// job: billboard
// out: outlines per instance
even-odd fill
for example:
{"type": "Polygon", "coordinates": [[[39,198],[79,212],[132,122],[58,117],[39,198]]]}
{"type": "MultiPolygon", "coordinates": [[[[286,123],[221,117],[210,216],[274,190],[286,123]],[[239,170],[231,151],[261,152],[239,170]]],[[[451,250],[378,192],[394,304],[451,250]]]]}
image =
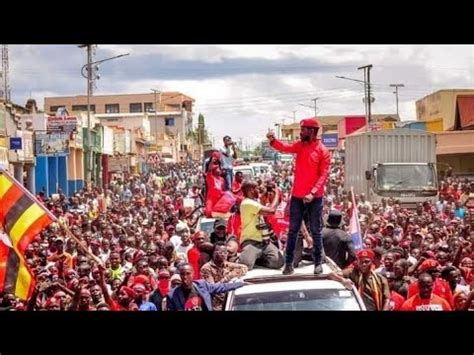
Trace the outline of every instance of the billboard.
{"type": "Polygon", "coordinates": [[[327,134],[322,134],[321,139],[322,144],[327,148],[330,149],[336,149],[338,145],[338,134],[336,133],[325,133],[327,134]]]}
{"type": "Polygon", "coordinates": [[[62,132],[67,132],[69,133],[78,131],[78,124],[79,122],[76,116],[47,116],[47,130],[51,131],[62,132]]]}
{"type": "Polygon", "coordinates": [[[36,131],[34,140],[35,152],[35,156],[59,156],[68,155],[69,151],[69,144],[70,134],[62,132],[46,132],[36,131]]]}
{"type": "Polygon", "coordinates": [[[129,160],[127,156],[123,157],[113,156],[114,157],[109,157],[108,164],[108,171],[112,173],[115,172],[115,173],[124,172],[129,172],[130,170],[129,160]]]}

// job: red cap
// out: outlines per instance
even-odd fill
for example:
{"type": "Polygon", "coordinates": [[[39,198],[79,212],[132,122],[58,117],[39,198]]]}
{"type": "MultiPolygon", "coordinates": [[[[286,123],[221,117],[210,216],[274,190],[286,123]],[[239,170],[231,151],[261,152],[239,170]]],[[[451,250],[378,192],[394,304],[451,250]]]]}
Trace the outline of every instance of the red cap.
{"type": "Polygon", "coordinates": [[[314,118],[307,118],[309,119],[305,119],[301,120],[300,125],[301,127],[316,128],[320,128],[321,126],[319,120],[318,120],[314,118]]]}
{"type": "Polygon", "coordinates": [[[138,275],[134,277],[134,284],[140,284],[147,285],[145,284],[149,283],[149,278],[145,275],[138,275]]]}
{"type": "Polygon", "coordinates": [[[368,258],[372,260],[375,258],[375,253],[370,249],[365,249],[358,251],[356,255],[358,259],[363,258],[368,258]]]}
{"type": "Polygon", "coordinates": [[[216,151],[212,153],[211,156],[212,158],[219,159],[220,161],[221,156],[220,152],[216,151]]]}
{"type": "Polygon", "coordinates": [[[440,265],[439,264],[436,260],[430,259],[426,259],[428,260],[423,261],[421,265],[419,267],[419,271],[421,272],[425,272],[428,270],[436,268],[440,265]]]}
{"type": "Polygon", "coordinates": [[[136,296],[136,292],[131,288],[127,286],[122,286],[121,291],[123,290],[130,298],[135,298],[136,296]]]}

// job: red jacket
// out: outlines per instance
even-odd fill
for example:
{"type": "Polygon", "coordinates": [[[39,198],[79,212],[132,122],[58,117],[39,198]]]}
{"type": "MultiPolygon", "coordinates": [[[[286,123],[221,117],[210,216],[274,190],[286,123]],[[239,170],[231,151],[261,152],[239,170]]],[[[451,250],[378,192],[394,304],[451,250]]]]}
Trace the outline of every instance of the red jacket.
{"type": "Polygon", "coordinates": [[[329,173],[331,155],[327,149],[319,140],[308,143],[303,143],[299,140],[292,144],[285,144],[275,138],[271,143],[272,147],[280,152],[296,154],[294,183],[292,193],[293,197],[302,198],[314,191],[315,197],[323,197],[324,189],[329,173]]]}
{"type": "Polygon", "coordinates": [[[197,246],[193,246],[187,253],[188,261],[191,265],[192,266],[194,271],[194,275],[193,280],[197,280],[201,278],[200,275],[200,256],[201,254],[197,246]]]}

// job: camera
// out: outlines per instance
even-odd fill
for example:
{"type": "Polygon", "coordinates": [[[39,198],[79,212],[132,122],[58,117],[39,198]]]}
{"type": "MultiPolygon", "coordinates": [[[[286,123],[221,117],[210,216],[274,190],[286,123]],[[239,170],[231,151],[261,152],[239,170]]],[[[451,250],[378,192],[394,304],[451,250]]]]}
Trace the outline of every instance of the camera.
{"type": "Polygon", "coordinates": [[[256,229],[262,232],[262,238],[263,242],[267,243],[272,242],[273,244],[276,240],[275,233],[274,235],[272,227],[270,224],[262,222],[256,225],[256,229]]]}
{"type": "Polygon", "coordinates": [[[275,188],[275,184],[273,183],[267,183],[265,187],[266,191],[266,193],[274,192],[275,188]]]}

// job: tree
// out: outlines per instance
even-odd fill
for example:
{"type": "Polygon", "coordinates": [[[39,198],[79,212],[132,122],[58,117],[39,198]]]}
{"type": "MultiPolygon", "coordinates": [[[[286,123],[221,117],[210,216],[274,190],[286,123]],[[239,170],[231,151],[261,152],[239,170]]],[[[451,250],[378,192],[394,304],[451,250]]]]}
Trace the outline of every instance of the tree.
{"type": "Polygon", "coordinates": [[[200,113],[198,117],[198,127],[194,130],[189,131],[187,137],[188,135],[188,138],[193,140],[193,143],[201,145],[209,143],[209,133],[205,127],[205,120],[204,116],[200,113]]]}

